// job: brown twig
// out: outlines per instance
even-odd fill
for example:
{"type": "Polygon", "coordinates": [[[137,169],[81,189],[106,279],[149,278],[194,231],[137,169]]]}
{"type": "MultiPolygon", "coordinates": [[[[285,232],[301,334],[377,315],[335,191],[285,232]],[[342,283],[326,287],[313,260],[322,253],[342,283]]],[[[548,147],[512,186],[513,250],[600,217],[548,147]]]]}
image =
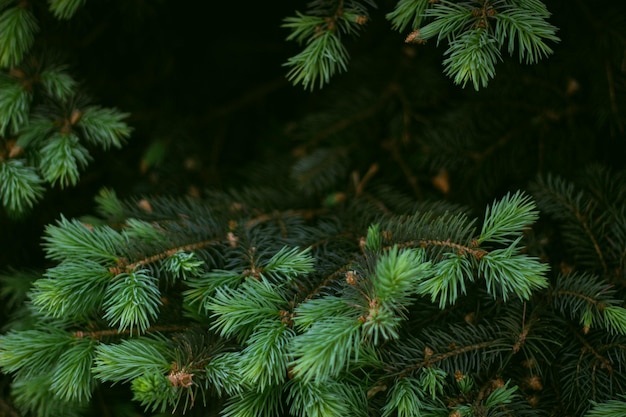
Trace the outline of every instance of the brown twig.
{"type": "Polygon", "coordinates": [[[120,258],[116,266],[109,268],[109,271],[117,275],[125,271],[132,271],[138,267],[151,264],[164,259],[173,255],[180,251],[192,251],[204,248],[213,244],[216,244],[224,241],[224,239],[210,239],[202,241],[191,243],[172,248],[167,250],[134,262],[130,262],[124,258],[120,258]]]}
{"type": "MultiPolygon", "coordinates": [[[[89,338],[99,340],[106,337],[112,337],[126,335],[130,335],[131,333],[130,329],[121,331],[117,329],[102,329],[104,330],[88,331],[77,331],[73,332],[72,336],[76,338],[89,338]]],[[[186,330],[191,328],[191,326],[173,325],[165,325],[161,326],[156,326],[146,329],[146,333],[167,332],[176,332],[186,330]]]]}

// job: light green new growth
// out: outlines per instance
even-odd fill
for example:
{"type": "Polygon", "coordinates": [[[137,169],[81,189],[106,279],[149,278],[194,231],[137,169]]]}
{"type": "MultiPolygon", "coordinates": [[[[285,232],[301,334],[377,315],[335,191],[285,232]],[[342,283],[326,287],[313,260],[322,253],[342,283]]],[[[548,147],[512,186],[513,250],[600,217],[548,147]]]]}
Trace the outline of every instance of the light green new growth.
{"type": "Polygon", "coordinates": [[[593,402],[593,408],[586,413],[584,417],[620,417],[626,415],[626,399],[622,400],[612,400],[602,403],[593,402]]]}

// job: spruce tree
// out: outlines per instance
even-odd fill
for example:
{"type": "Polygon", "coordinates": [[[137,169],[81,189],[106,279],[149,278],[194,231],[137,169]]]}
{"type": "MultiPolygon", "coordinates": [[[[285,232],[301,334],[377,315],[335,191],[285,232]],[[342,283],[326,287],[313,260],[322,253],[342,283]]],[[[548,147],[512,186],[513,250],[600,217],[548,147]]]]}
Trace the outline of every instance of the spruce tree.
{"type": "Polygon", "coordinates": [[[160,415],[279,416],[622,416],[626,411],[626,275],[626,172],[623,167],[626,76],[626,8],[618,1],[595,7],[582,2],[526,0],[434,1],[316,0],[298,5],[203,5],[193,12],[167,2],[8,1],[0,1],[0,192],[7,217],[0,286],[5,322],[0,336],[1,414],[16,416],[160,415]],[[17,233],[30,223],[42,236],[22,251],[17,233]],[[224,16],[238,16],[240,28],[224,16]]]}

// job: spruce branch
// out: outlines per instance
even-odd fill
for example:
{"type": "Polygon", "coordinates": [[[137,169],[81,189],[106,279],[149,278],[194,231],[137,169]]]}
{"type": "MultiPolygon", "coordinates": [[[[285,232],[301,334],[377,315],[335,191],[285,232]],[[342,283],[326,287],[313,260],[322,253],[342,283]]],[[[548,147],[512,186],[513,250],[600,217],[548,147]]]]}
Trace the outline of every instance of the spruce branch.
{"type": "Polygon", "coordinates": [[[399,417],[419,417],[423,415],[422,412],[427,412],[430,407],[425,402],[425,393],[423,385],[419,379],[407,376],[400,379],[393,384],[392,388],[388,392],[385,405],[382,409],[383,413],[383,417],[393,416],[395,411],[399,417]]]}
{"type": "Polygon", "coordinates": [[[138,402],[147,410],[152,412],[165,413],[170,408],[174,408],[179,397],[179,388],[174,387],[166,376],[160,373],[154,373],[146,372],[132,380],[131,387],[133,394],[133,400],[138,402]]]}
{"type": "Polygon", "coordinates": [[[392,29],[403,32],[408,28],[420,28],[426,9],[434,2],[427,0],[400,0],[397,4],[392,12],[387,13],[386,17],[392,24],[392,29]]]}
{"type": "Polygon", "coordinates": [[[44,68],[38,76],[38,80],[41,84],[42,87],[47,94],[57,100],[64,101],[76,94],[77,82],[68,74],[66,65],[51,65],[44,68]]]}
{"type": "Polygon", "coordinates": [[[16,373],[21,377],[28,378],[51,371],[61,354],[71,346],[73,340],[63,330],[51,329],[49,330],[35,330],[9,331],[7,334],[0,336],[0,366],[5,372],[16,373]]]}
{"type": "Polygon", "coordinates": [[[20,2],[17,6],[6,8],[0,12],[0,67],[8,67],[16,65],[20,63],[26,53],[31,47],[34,41],[34,35],[39,29],[38,24],[27,2],[20,2]]]}
{"type": "Polygon", "coordinates": [[[315,382],[322,383],[339,375],[348,365],[351,359],[358,358],[361,347],[361,329],[362,323],[355,317],[327,317],[324,321],[318,322],[299,335],[294,338],[290,352],[292,359],[290,370],[297,378],[301,378],[305,383],[315,382]]]}
{"type": "Polygon", "coordinates": [[[267,389],[263,391],[259,391],[253,390],[245,391],[239,395],[230,397],[222,412],[223,417],[245,417],[274,416],[281,415],[283,411],[282,390],[274,386],[273,389],[267,389]]]}
{"type": "MultiPolygon", "coordinates": [[[[10,148],[0,154],[0,164],[25,156],[21,164],[36,169],[47,183],[63,188],[77,184],[81,172],[92,159],[86,144],[95,145],[105,149],[121,146],[130,135],[131,130],[124,121],[127,115],[116,110],[97,106],[88,106],[85,99],[77,90],[77,83],[68,72],[65,66],[48,57],[32,55],[26,58],[5,73],[0,74],[0,136],[12,135],[10,148]]],[[[6,193],[18,196],[3,200],[5,209],[12,214],[21,214],[26,212],[40,196],[31,196],[25,201],[19,201],[19,193],[32,194],[29,185],[9,181],[6,193]]],[[[17,5],[16,10],[23,8],[17,5]]]]}
{"type": "Polygon", "coordinates": [[[549,269],[548,265],[540,263],[538,259],[530,257],[524,254],[520,254],[515,242],[509,247],[505,249],[497,249],[484,256],[479,263],[479,272],[485,279],[487,287],[487,291],[495,298],[500,294],[506,302],[510,295],[516,295],[521,299],[528,300],[533,291],[549,286],[545,275],[549,269]]]}
{"type": "Polygon", "coordinates": [[[602,229],[596,203],[587,197],[586,193],[582,190],[577,190],[574,184],[556,176],[549,175],[539,178],[532,188],[539,203],[539,208],[560,222],[566,222],[562,230],[565,235],[573,244],[569,246],[569,250],[581,261],[590,266],[599,264],[603,272],[608,272],[608,265],[601,247],[601,242],[599,234],[602,229]]]}
{"type": "Polygon", "coordinates": [[[0,91],[2,91],[0,98],[0,135],[4,136],[9,133],[16,133],[27,123],[32,97],[31,93],[19,79],[2,74],[0,76],[0,91]]]}
{"type": "Polygon", "coordinates": [[[130,135],[132,130],[123,120],[128,117],[128,114],[119,112],[117,109],[105,108],[98,106],[89,106],[82,111],[76,123],[77,127],[82,130],[86,141],[99,146],[106,150],[112,147],[120,148],[124,142],[130,135]]]}
{"type": "Polygon", "coordinates": [[[170,358],[164,345],[155,338],[149,338],[144,335],[137,338],[123,340],[117,344],[108,344],[100,343],[95,349],[95,358],[93,364],[93,374],[98,380],[116,383],[131,381],[147,373],[157,373],[163,375],[170,370],[170,358]]]}
{"type": "Polygon", "coordinates": [[[486,241],[503,244],[509,244],[515,240],[510,237],[522,232],[538,219],[538,212],[534,203],[529,196],[517,191],[514,195],[507,194],[501,199],[486,210],[483,226],[478,242],[482,243],[486,241]]]}
{"type": "Polygon", "coordinates": [[[40,312],[57,319],[70,318],[85,318],[90,316],[101,307],[105,294],[106,288],[114,275],[100,264],[91,260],[81,259],[67,260],[54,267],[49,269],[44,274],[45,278],[35,281],[29,295],[33,306],[40,312]]]}
{"type": "Polygon", "coordinates": [[[235,336],[241,341],[246,340],[263,321],[279,319],[281,310],[286,303],[280,292],[276,292],[276,288],[264,280],[257,280],[248,278],[236,289],[225,287],[219,288],[204,307],[211,312],[215,320],[212,327],[223,336],[235,336]]]}
{"type": "Polygon", "coordinates": [[[12,385],[12,398],[14,399],[16,406],[22,414],[31,413],[40,417],[55,417],[59,416],[70,417],[82,417],[88,410],[87,403],[68,402],[62,401],[56,397],[51,389],[51,374],[40,374],[31,378],[23,379],[17,379],[12,385]]]}
{"type": "Polygon", "coordinates": [[[288,388],[289,390],[288,402],[290,403],[290,412],[294,415],[321,416],[328,415],[337,415],[346,416],[365,417],[366,405],[362,395],[355,391],[354,387],[348,384],[336,381],[326,381],[320,384],[310,383],[305,383],[296,379],[289,382],[288,388]]]}
{"type": "Polygon", "coordinates": [[[401,0],[393,12],[387,15],[396,30],[404,31],[412,21],[414,30],[407,37],[406,41],[410,43],[424,43],[429,39],[437,37],[437,44],[445,40],[449,46],[445,53],[449,57],[444,60],[445,73],[453,79],[455,83],[464,86],[471,81],[476,90],[486,87],[490,79],[495,76],[495,65],[501,58],[501,49],[506,45],[508,54],[512,55],[517,47],[519,58],[529,64],[535,63],[553,52],[545,41],[559,42],[555,27],[546,21],[551,16],[541,1],[526,2],[522,1],[504,2],[495,2],[491,1],[458,3],[444,0],[436,2],[416,1],[407,1],[401,0]],[[424,20],[430,21],[425,25],[421,25],[424,20]]]}
{"type": "Polygon", "coordinates": [[[84,259],[96,262],[115,262],[120,258],[116,254],[127,242],[123,235],[108,226],[89,227],[76,219],[67,220],[63,215],[56,225],[48,225],[45,230],[44,245],[48,259],[59,261],[77,259],[84,259]]]}
{"type": "Polygon", "coordinates": [[[583,327],[583,332],[588,333],[593,326],[603,328],[613,333],[619,333],[624,334],[625,327],[623,301],[618,298],[615,289],[597,276],[587,273],[569,273],[571,274],[558,276],[552,293],[553,305],[562,313],[567,313],[573,319],[578,320],[583,327]]]}
{"type": "Polygon", "coordinates": [[[85,168],[90,160],[90,156],[86,148],[79,143],[79,138],[72,134],[54,133],[47,141],[41,149],[42,159],[41,157],[40,166],[45,180],[54,185],[58,181],[59,185],[63,188],[70,185],[76,185],[79,179],[79,170],[85,168]]]}
{"type": "MultiPolygon", "coordinates": [[[[321,3],[311,3],[313,9],[304,14],[296,11],[296,16],[286,18],[283,27],[288,28],[292,31],[286,40],[293,40],[306,45],[303,51],[289,59],[284,65],[291,68],[286,77],[294,84],[300,84],[306,89],[314,90],[316,84],[320,88],[327,84],[335,73],[347,70],[348,52],[343,43],[342,35],[358,34],[361,26],[367,23],[368,17],[366,8],[357,1],[349,1],[340,0],[332,10],[323,7],[321,3]]],[[[368,2],[370,6],[374,6],[373,2],[368,2]]]]}
{"type": "Polygon", "coordinates": [[[313,90],[316,86],[320,88],[329,83],[331,78],[335,73],[347,70],[348,52],[338,36],[334,31],[327,30],[312,37],[303,51],[296,55],[288,59],[284,66],[291,67],[287,74],[288,80],[295,84],[300,84],[306,89],[313,90]]]}
{"type": "Polygon", "coordinates": [[[289,323],[282,320],[265,320],[257,325],[254,331],[246,341],[246,347],[242,350],[238,368],[242,383],[262,391],[272,386],[279,386],[285,382],[288,368],[287,349],[291,340],[296,335],[289,327],[289,323]]]}
{"type": "Polygon", "coordinates": [[[104,318],[112,325],[117,324],[120,331],[129,330],[132,335],[134,330],[139,334],[144,333],[158,316],[159,309],[162,304],[161,293],[158,286],[158,279],[152,276],[147,269],[137,269],[116,275],[111,285],[106,289],[103,306],[105,310],[104,318]]]}
{"type": "Polygon", "coordinates": [[[451,40],[445,54],[449,56],[443,62],[445,68],[444,73],[454,79],[455,84],[459,84],[465,87],[468,81],[471,81],[475,90],[479,90],[481,87],[485,88],[491,78],[495,77],[495,65],[501,58],[500,52],[498,46],[497,41],[485,28],[478,28],[466,31],[461,37],[451,40]]]}
{"type": "Polygon", "coordinates": [[[21,159],[14,159],[7,161],[0,161],[0,194],[3,205],[10,214],[16,216],[22,213],[27,209],[31,208],[43,195],[44,189],[42,185],[43,181],[39,176],[34,168],[27,165],[26,161],[21,159]]]}
{"type": "Polygon", "coordinates": [[[95,343],[91,340],[87,339],[83,339],[74,342],[69,348],[62,353],[53,372],[54,377],[52,379],[51,389],[55,396],[65,401],[82,403],[86,402],[91,398],[92,392],[95,387],[95,381],[92,377],[91,372],[91,368],[95,353],[94,349],[95,343]]]}
{"type": "Polygon", "coordinates": [[[77,12],[79,8],[83,6],[86,0],[49,0],[49,9],[57,19],[61,19],[65,20],[69,19],[77,12]]]}
{"type": "Polygon", "coordinates": [[[585,415],[585,417],[620,417],[626,413],[626,401],[618,399],[600,403],[593,401],[593,408],[588,411],[585,415]]]}

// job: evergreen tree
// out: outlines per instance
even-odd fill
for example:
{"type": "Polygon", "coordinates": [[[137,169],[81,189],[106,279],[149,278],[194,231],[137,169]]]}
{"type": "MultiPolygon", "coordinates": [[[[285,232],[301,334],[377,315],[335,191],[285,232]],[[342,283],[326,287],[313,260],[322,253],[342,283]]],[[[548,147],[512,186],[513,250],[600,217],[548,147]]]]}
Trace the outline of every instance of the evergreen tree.
{"type": "Polygon", "coordinates": [[[626,285],[626,172],[624,168],[626,8],[618,1],[594,9],[583,2],[524,0],[436,1],[422,0],[378,1],[314,0],[295,12],[276,6],[211,5],[193,13],[169,3],[58,1],[0,1],[0,142],[0,190],[11,230],[18,230],[48,182],[53,196],[71,184],[96,203],[77,208],[44,204],[29,218],[47,223],[42,233],[43,260],[34,252],[25,264],[10,263],[0,274],[6,321],[0,340],[0,369],[3,373],[0,414],[23,416],[145,415],[296,416],[621,416],[626,408],[626,285]],[[248,69],[266,82],[255,88],[241,71],[227,78],[232,84],[202,90],[206,69],[188,64],[212,35],[221,36],[225,58],[242,51],[245,69],[255,53],[267,59],[274,44],[282,52],[274,67],[248,69]],[[225,22],[202,33],[207,16],[240,15],[247,34],[225,22]],[[95,154],[94,172],[120,171],[81,189],[80,175],[95,154]],[[69,58],[83,47],[68,40],[87,39],[89,59],[69,58]],[[126,117],[135,132],[130,146],[121,153],[97,152],[122,146],[131,133],[126,117]],[[218,98],[190,97],[189,85],[218,98]],[[86,98],[88,88],[107,105],[92,105],[86,98]],[[72,68],[85,70],[86,83],[74,81],[72,68]],[[223,104],[234,88],[242,96],[223,104]]]}

